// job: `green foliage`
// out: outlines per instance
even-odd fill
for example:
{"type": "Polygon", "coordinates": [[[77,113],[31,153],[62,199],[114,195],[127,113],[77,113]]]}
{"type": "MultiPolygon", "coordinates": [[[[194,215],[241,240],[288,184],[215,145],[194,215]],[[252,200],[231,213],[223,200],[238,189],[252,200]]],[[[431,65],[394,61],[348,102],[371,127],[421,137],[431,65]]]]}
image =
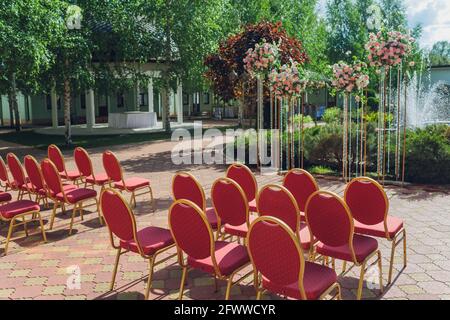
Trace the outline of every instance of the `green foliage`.
{"type": "Polygon", "coordinates": [[[304,124],[311,123],[314,121],[311,116],[307,115],[308,116],[304,116],[300,114],[296,115],[295,115],[292,120],[295,124],[301,123],[303,117],[303,122],[304,124]]]}
{"type": "Polygon", "coordinates": [[[309,167],[308,171],[313,174],[326,175],[331,175],[335,173],[335,171],[327,167],[323,166],[314,166],[310,168],[309,167]]]}
{"type": "Polygon", "coordinates": [[[445,65],[449,65],[450,63],[450,42],[446,41],[440,41],[436,43],[435,43],[430,53],[430,59],[431,65],[436,66],[445,65]]]}
{"type": "Polygon", "coordinates": [[[411,182],[428,183],[437,183],[450,184],[450,142],[448,138],[448,134],[449,126],[429,126],[424,129],[418,129],[408,132],[406,155],[406,180],[411,182]]]}
{"type": "Polygon", "coordinates": [[[340,108],[336,107],[331,107],[333,108],[327,108],[324,113],[322,117],[322,120],[328,124],[335,123],[340,123],[342,120],[342,111],[340,108]]]}

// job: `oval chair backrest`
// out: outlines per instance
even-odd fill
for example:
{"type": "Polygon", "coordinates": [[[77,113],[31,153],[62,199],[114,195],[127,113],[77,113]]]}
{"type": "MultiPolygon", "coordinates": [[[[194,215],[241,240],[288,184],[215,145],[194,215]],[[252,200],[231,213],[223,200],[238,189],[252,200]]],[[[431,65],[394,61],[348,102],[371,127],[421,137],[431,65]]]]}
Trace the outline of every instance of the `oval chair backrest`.
{"type": "Polygon", "coordinates": [[[58,171],[54,163],[49,159],[44,159],[41,163],[41,170],[46,184],[51,193],[55,195],[61,192],[63,192],[62,188],[61,179],[58,171]]]}
{"type": "Polygon", "coordinates": [[[235,181],[228,178],[219,178],[214,183],[211,189],[211,197],[215,211],[219,217],[222,224],[226,223],[235,226],[242,225],[248,221],[249,209],[248,201],[244,192],[240,186],[235,181]]]}
{"type": "Polygon", "coordinates": [[[242,164],[233,164],[228,167],[226,174],[226,177],[231,179],[238,183],[244,191],[249,202],[255,200],[258,189],[257,191],[257,183],[255,178],[251,170],[246,166],[242,164]]]}
{"type": "Polygon", "coordinates": [[[12,153],[7,153],[7,158],[8,166],[11,172],[15,186],[18,187],[24,185],[26,182],[25,174],[22,165],[16,155],[12,153]]]}
{"type": "Polygon", "coordinates": [[[74,159],[79,172],[81,173],[83,177],[87,177],[91,176],[93,171],[92,168],[92,164],[89,156],[87,152],[84,148],[78,147],[74,149],[74,159]]]}
{"type": "Polygon", "coordinates": [[[172,194],[175,201],[177,200],[184,199],[189,200],[196,204],[200,208],[205,211],[206,207],[206,202],[204,190],[197,180],[192,174],[185,172],[177,172],[174,176],[172,180],[172,194]]]}
{"type": "Polygon", "coordinates": [[[172,235],[178,247],[189,256],[198,259],[203,259],[211,256],[213,241],[213,236],[211,228],[207,220],[205,215],[197,205],[189,200],[181,199],[172,204],[169,210],[169,224],[172,235]]]}
{"type": "Polygon", "coordinates": [[[275,185],[267,185],[262,188],[258,194],[257,203],[258,214],[261,216],[270,216],[278,218],[285,223],[295,232],[299,230],[300,217],[298,208],[295,200],[293,196],[285,187],[279,185],[275,185]]]}
{"type": "Polygon", "coordinates": [[[283,186],[287,188],[292,194],[296,200],[298,206],[300,211],[304,212],[306,203],[310,195],[319,190],[318,186],[315,180],[312,175],[308,172],[302,169],[291,169],[285,176],[283,180],[283,186]]]}
{"type": "Polygon", "coordinates": [[[121,240],[126,241],[134,239],[136,232],[136,226],[135,219],[132,212],[124,198],[116,191],[111,189],[106,189],[101,193],[100,200],[100,205],[102,214],[111,233],[121,240]]]}
{"type": "Polygon", "coordinates": [[[304,265],[302,250],[294,233],[289,226],[279,219],[267,216],[268,217],[260,217],[251,224],[247,237],[247,246],[251,260],[255,270],[259,271],[265,278],[277,285],[282,286],[292,284],[302,280],[304,265]]]}
{"type": "Polygon", "coordinates": [[[374,225],[383,222],[387,216],[389,203],[386,195],[381,185],[373,179],[365,177],[353,179],[347,186],[345,190],[344,199],[350,210],[354,219],[366,225],[374,225]]]}
{"type": "Polygon", "coordinates": [[[50,159],[53,163],[57,169],[59,173],[63,173],[65,171],[65,167],[64,158],[61,151],[60,150],[56,145],[53,144],[48,146],[48,150],[47,151],[48,155],[48,159],[50,159]]]}
{"type": "Polygon", "coordinates": [[[33,188],[35,192],[44,188],[44,181],[42,173],[38,163],[34,157],[30,155],[28,155],[24,157],[24,166],[33,188]]]}
{"type": "Polygon", "coordinates": [[[9,182],[9,180],[7,168],[5,163],[2,157],[0,155],[0,180],[4,182],[9,182]]]}
{"type": "Polygon", "coordinates": [[[343,201],[336,195],[330,192],[324,191],[316,191],[309,199],[306,206],[305,214],[308,225],[313,236],[326,245],[336,247],[352,243],[354,227],[352,218],[348,208],[343,201]]]}
{"type": "Polygon", "coordinates": [[[107,175],[109,179],[115,182],[121,182],[122,180],[122,169],[120,163],[114,153],[108,150],[103,153],[102,158],[104,168],[107,175]]]}

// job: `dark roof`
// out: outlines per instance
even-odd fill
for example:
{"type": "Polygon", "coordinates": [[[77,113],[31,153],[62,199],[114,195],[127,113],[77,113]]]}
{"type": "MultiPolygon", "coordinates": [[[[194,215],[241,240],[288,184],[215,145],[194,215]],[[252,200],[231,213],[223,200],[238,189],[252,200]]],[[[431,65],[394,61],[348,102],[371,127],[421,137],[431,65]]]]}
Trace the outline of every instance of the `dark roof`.
{"type": "Polygon", "coordinates": [[[430,69],[440,69],[438,68],[448,69],[446,68],[450,69],[450,65],[434,65],[430,67],[432,68],[430,69]]]}

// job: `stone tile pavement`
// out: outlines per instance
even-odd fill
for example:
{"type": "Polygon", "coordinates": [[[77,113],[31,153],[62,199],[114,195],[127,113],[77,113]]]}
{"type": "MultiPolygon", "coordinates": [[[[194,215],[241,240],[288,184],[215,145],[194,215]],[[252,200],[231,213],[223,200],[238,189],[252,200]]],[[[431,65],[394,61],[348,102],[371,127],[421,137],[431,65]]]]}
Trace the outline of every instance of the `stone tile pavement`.
{"type": "MultiPolygon", "coordinates": [[[[77,220],[72,237],[68,235],[69,212],[57,214],[54,231],[47,231],[48,243],[43,245],[39,234],[22,239],[23,232],[16,232],[17,238],[12,242],[7,256],[0,257],[0,299],[142,299],[147,276],[147,264],[139,255],[127,254],[122,256],[114,292],[108,292],[115,252],[110,246],[107,228],[99,225],[97,213],[87,212],[83,221],[77,220]],[[67,285],[72,271],[77,268],[81,273],[81,282],[79,288],[67,285]]],[[[395,258],[394,284],[386,288],[382,296],[377,288],[363,290],[363,299],[450,299],[450,191],[420,186],[411,186],[407,188],[387,187],[390,203],[390,213],[404,219],[408,235],[408,267],[402,271],[401,247],[395,258]]],[[[225,173],[226,166],[189,165],[177,166],[172,164],[169,154],[174,142],[152,142],[126,146],[116,146],[112,148],[121,161],[127,176],[135,175],[151,179],[158,210],[151,214],[148,198],[139,198],[135,214],[140,227],[151,225],[167,226],[167,209],[171,203],[170,186],[173,173],[178,170],[190,170],[199,180],[204,187],[208,198],[212,182],[225,173]]],[[[174,258],[156,267],[150,299],[177,299],[181,274],[177,262],[174,258]]],[[[225,282],[220,282],[220,291],[214,292],[214,279],[197,271],[190,271],[185,292],[185,299],[224,299],[225,282]]],[[[344,299],[354,299],[359,275],[355,269],[338,279],[342,286],[344,299]]],[[[255,299],[255,293],[250,279],[233,288],[231,299],[255,299]]],[[[343,195],[344,184],[336,180],[317,177],[320,187],[343,195]]],[[[383,257],[384,281],[386,285],[390,242],[379,240],[383,257]]],[[[1,154],[4,158],[8,151],[14,150],[21,156],[30,152],[40,160],[46,155],[42,150],[16,149],[2,148],[1,154]]],[[[96,171],[101,171],[101,149],[91,149],[91,153],[96,171]]],[[[282,179],[277,176],[257,176],[258,184],[279,183],[282,179]]],[[[7,226],[3,223],[0,227],[0,242],[6,238],[7,226]]],[[[70,152],[65,152],[68,168],[75,167],[70,152]]],[[[51,210],[44,210],[43,215],[47,227],[51,210]]],[[[4,247],[3,242],[0,246],[0,256],[4,247]]],[[[267,299],[276,297],[266,295],[267,299]]]]}

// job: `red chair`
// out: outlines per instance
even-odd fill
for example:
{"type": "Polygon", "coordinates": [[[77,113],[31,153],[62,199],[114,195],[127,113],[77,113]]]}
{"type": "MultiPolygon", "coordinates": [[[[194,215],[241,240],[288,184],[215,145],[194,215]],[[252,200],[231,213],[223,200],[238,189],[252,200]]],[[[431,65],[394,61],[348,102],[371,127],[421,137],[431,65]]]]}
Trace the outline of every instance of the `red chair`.
{"type": "Polygon", "coordinates": [[[344,197],[346,203],[350,209],[354,219],[355,231],[357,233],[377,237],[384,238],[392,242],[391,249],[391,256],[388,281],[388,284],[391,284],[395,249],[403,240],[404,268],[407,264],[406,241],[406,231],[402,220],[398,218],[388,215],[389,209],[389,202],[385,192],[380,184],[371,178],[365,177],[360,177],[352,180],[346,187],[344,197]]]}
{"type": "Polygon", "coordinates": [[[0,191],[0,204],[8,203],[8,202],[12,200],[12,198],[11,194],[6,192],[0,191]]]}
{"type": "Polygon", "coordinates": [[[297,237],[289,226],[279,219],[273,217],[265,216],[257,219],[251,224],[247,239],[247,246],[255,272],[261,275],[261,280],[258,274],[256,277],[257,300],[259,300],[264,290],[265,289],[277,294],[292,298],[304,300],[312,300],[323,299],[328,295],[335,292],[331,299],[341,299],[341,293],[340,286],[337,282],[337,276],[334,270],[328,267],[312,262],[305,261],[301,246],[297,237]]]}
{"type": "Polygon", "coordinates": [[[189,268],[199,269],[214,276],[217,291],[217,279],[228,280],[225,298],[228,301],[230,294],[231,286],[240,282],[254,272],[252,271],[244,275],[237,280],[233,282],[235,275],[243,269],[248,266],[250,262],[247,250],[245,246],[235,243],[223,241],[214,241],[213,232],[204,212],[194,203],[188,200],[182,199],[173,203],[169,210],[169,226],[177,247],[179,264],[183,269],[180,287],[180,301],[183,297],[183,293],[186,275],[189,268]],[[185,262],[184,254],[188,255],[185,262]]]}
{"type": "Polygon", "coordinates": [[[30,181],[30,192],[36,196],[35,200],[39,205],[42,200],[44,205],[48,206],[47,190],[40,166],[34,157],[30,155],[26,155],[24,159],[24,166],[30,181]]]}
{"type": "Polygon", "coordinates": [[[213,207],[206,207],[206,199],[204,189],[193,175],[187,172],[177,172],[172,179],[172,194],[175,201],[183,199],[190,200],[203,210],[206,214],[207,219],[214,230],[217,230],[218,224],[218,220],[217,215],[213,207]]]}
{"type": "Polygon", "coordinates": [[[63,180],[66,180],[71,182],[77,185],[81,182],[81,176],[80,172],[76,170],[72,171],[67,171],[63,154],[60,150],[56,145],[53,144],[48,146],[48,159],[49,159],[53,162],[57,169],[60,176],[63,180]]]}
{"type": "Polygon", "coordinates": [[[10,222],[3,255],[7,255],[10,240],[15,227],[22,225],[24,226],[26,236],[29,236],[28,232],[27,223],[34,221],[39,221],[40,225],[41,232],[44,242],[48,242],[46,236],[42,219],[40,213],[40,208],[38,204],[32,201],[28,200],[18,200],[10,203],[1,205],[0,208],[0,221],[10,222]],[[27,222],[26,217],[31,215],[31,217],[27,222]]]}
{"type": "Polygon", "coordinates": [[[249,202],[249,208],[250,212],[257,212],[256,196],[258,192],[258,187],[256,179],[254,175],[250,169],[244,164],[234,163],[227,168],[226,177],[231,179],[238,183],[244,191],[249,202]]]}
{"type": "Polygon", "coordinates": [[[78,211],[83,221],[83,209],[87,207],[83,204],[88,201],[95,201],[95,205],[99,216],[100,224],[102,221],[98,206],[97,196],[97,192],[91,189],[81,188],[74,185],[62,185],[61,178],[55,165],[48,159],[46,159],[41,162],[41,168],[45,182],[49,191],[49,197],[53,200],[54,204],[52,214],[50,225],[50,230],[52,230],[57,208],[65,204],[69,205],[73,205],[73,209],[71,218],[69,234],[72,234],[72,228],[76,212],[78,211]]]}
{"type": "Polygon", "coordinates": [[[304,212],[306,203],[310,195],[319,190],[319,186],[313,176],[308,172],[302,169],[294,168],[287,173],[284,177],[283,182],[283,186],[287,188],[291,192],[295,199],[299,208],[302,222],[306,220],[305,219],[304,212]]]}
{"type": "Polygon", "coordinates": [[[124,191],[131,193],[130,205],[134,207],[136,206],[136,196],[144,195],[148,193],[150,194],[152,208],[155,212],[155,206],[152,189],[150,185],[150,181],[147,179],[136,177],[129,178],[125,179],[123,173],[120,163],[114,153],[110,151],[105,151],[102,158],[103,162],[103,166],[110,181],[114,183],[113,187],[121,192],[124,191]],[[135,193],[144,190],[144,192],[137,194],[135,193]]]}
{"type": "Polygon", "coordinates": [[[306,205],[305,214],[308,225],[311,233],[318,241],[315,246],[315,251],[323,256],[350,262],[361,268],[357,295],[357,299],[361,300],[364,275],[368,268],[378,263],[379,273],[379,283],[381,292],[383,292],[382,277],[381,253],[378,249],[378,243],[376,239],[354,233],[354,228],[353,219],[350,210],[343,200],[333,193],[326,191],[316,191],[309,199],[306,205]],[[372,264],[368,265],[369,260],[376,255],[378,257],[372,264]]]}
{"type": "Polygon", "coordinates": [[[149,261],[149,275],[144,299],[148,298],[152,280],[154,266],[164,262],[176,255],[171,255],[155,263],[156,257],[174,246],[174,242],[171,234],[169,230],[152,226],[137,231],[135,219],[133,213],[125,199],[117,191],[108,188],[102,191],[100,198],[100,203],[102,214],[106,222],[109,231],[111,244],[117,251],[110,290],[113,291],[117,271],[120,257],[124,253],[131,252],[139,254],[145,259],[149,261]],[[115,238],[119,240],[117,244],[115,238]]]}
{"type": "Polygon", "coordinates": [[[277,185],[271,184],[263,187],[258,194],[257,203],[258,212],[259,216],[270,216],[278,218],[287,224],[297,236],[299,238],[301,245],[304,250],[307,250],[311,248],[311,236],[308,228],[306,224],[301,222],[300,219],[299,210],[296,202],[293,196],[285,187],[277,185]]]}
{"type": "Polygon", "coordinates": [[[11,189],[11,183],[9,177],[7,168],[5,163],[2,157],[0,155],[0,186],[3,187],[5,192],[9,190],[7,189],[11,189]]]}
{"type": "Polygon", "coordinates": [[[22,200],[26,193],[31,201],[31,190],[30,192],[31,185],[26,177],[23,167],[16,155],[12,153],[7,153],[7,161],[9,169],[10,169],[13,180],[11,182],[11,188],[16,191],[18,191],[18,195],[17,200],[22,200]]]}
{"type": "Polygon", "coordinates": [[[85,188],[89,186],[93,188],[95,186],[100,186],[102,191],[104,189],[106,184],[109,184],[109,178],[106,173],[103,172],[98,174],[94,174],[92,163],[89,155],[85,149],[80,147],[76,147],[74,151],[74,157],[76,165],[81,175],[81,179],[83,180],[85,184],[84,186],[85,188]]]}
{"type": "Polygon", "coordinates": [[[250,224],[255,218],[250,216],[248,202],[245,194],[241,187],[233,180],[226,178],[219,178],[214,183],[211,190],[211,197],[214,209],[218,216],[218,231],[223,237],[227,234],[241,238],[246,238],[250,224]],[[224,229],[222,232],[222,225],[224,229]]]}

